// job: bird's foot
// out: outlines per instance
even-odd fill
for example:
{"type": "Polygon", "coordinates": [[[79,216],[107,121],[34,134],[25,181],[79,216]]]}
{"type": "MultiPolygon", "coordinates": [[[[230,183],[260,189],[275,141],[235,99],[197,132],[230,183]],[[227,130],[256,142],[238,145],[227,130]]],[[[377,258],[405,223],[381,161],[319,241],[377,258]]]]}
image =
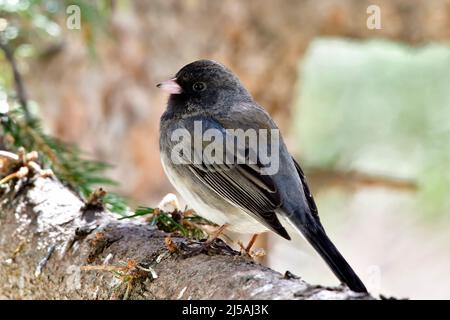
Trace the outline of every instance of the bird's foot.
{"type": "Polygon", "coordinates": [[[198,255],[204,253],[208,255],[214,255],[218,254],[229,255],[235,255],[239,254],[230,247],[222,240],[218,238],[223,232],[227,226],[227,224],[224,224],[217,229],[213,236],[210,237],[210,239],[205,239],[198,241],[192,241],[188,244],[184,243],[181,244],[180,248],[182,252],[181,255],[186,258],[198,255]]]}
{"type": "Polygon", "coordinates": [[[180,246],[181,255],[183,258],[187,258],[195,256],[200,254],[215,255],[239,255],[239,252],[235,251],[230,247],[222,240],[218,238],[214,238],[210,240],[205,240],[197,241],[189,243],[181,243],[180,246]]]}
{"type": "Polygon", "coordinates": [[[251,253],[249,249],[248,251],[246,246],[244,246],[244,244],[240,241],[237,242],[240,248],[240,255],[246,256],[252,258],[253,258],[251,253]]]}
{"type": "Polygon", "coordinates": [[[238,245],[240,246],[240,255],[248,257],[252,259],[261,258],[265,256],[266,254],[265,250],[262,248],[257,248],[253,250],[247,246],[244,246],[244,244],[242,242],[238,241],[238,245]]]}
{"type": "Polygon", "coordinates": [[[251,249],[256,241],[258,235],[254,234],[247,245],[248,246],[244,246],[242,242],[239,241],[238,244],[241,248],[241,255],[244,255],[253,259],[255,258],[259,258],[265,256],[265,252],[262,248],[258,248],[254,250],[251,249]]]}

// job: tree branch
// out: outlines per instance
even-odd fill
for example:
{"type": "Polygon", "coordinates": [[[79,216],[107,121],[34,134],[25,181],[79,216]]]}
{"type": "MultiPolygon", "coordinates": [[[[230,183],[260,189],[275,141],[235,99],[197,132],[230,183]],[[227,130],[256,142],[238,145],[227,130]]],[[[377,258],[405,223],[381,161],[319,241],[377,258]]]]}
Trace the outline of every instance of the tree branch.
{"type": "Polygon", "coordinates": [[[307,168],[307,174],[313,186],[317,189],[324,187],[328,188],[331,186],[338,186],[350,189],[356,189],[362,187],[382,187],[392,189],[412,192],[417,191],[417,185],[416,181],[409,179],[405,179],[394,177],[371,174],[355,170],[345,170],[322,168],[316,167],[314,168],[307,168]]]}
{"type": "MultiPolygon", "coordinates": [[[[176,253],[170,253],[164,243],[166,234],[142,220],[117,220],[115,216],[105,210],[88,209],[80,199],[53,177],[44,178],[37,175],[19,180],[0,191],[0,298],[41,299],[116,299],[120,298],[141,299],[371,299],[370,295],[363,297],[344,288],[329,288],[313,286],[289,274],[284,276],[247,258],[230,254],[226,250],[213,255],[202,254],[185,259],[176,253]]],[[[186,238],[173,236],[174,245],[179,248],[191,245],[186,238]]]]}

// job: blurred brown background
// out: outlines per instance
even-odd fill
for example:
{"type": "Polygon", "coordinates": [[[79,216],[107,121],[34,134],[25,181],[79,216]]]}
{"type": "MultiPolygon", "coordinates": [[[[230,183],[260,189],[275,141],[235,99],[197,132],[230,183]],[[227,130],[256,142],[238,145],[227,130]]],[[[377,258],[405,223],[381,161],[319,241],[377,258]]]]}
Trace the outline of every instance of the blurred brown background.
{"type": "MultiPolygon", "coordinates": [[[[439,207],[440,215],[424,218],[428,211],[415,204],[418,196],[416,175],[396,175],[395,164],[389,163],[390,172],[371,171],[371,166],[341,166],[339,162],[320,162],[299,135],[317,122],[324,126],[330,125],[328,118],[314,114],[316,103],[311,94],[318,99],[330,91],[305,86],[307,81],[333,81],[332,88],[338,88],[329,100],[331,106],[344,99],[338,86],[343,83],[348,84],[346,105],[353,101],[352,94],[357,94],[359,84],[370,78],[373,73],[347,80],[361,64],[351,65],[356,61],[366,61],[364,47],[338,51],[335,41],[341,40],[363,45],[370,39],[383,39],[417,51],[431,43],[450,44],[450,0],[421,1],[417,0],[373,1],[350,0],[288,1],[213,1],[199,0],[118,1],[101,2],[109,10],[102,14],[98,29],[82,19],[81,30],[68,30],[65,25],[67,14],[55,12],[55,20],[59,28],[52,40],[28,39],[38,53],[18,59],[31,99],[38,103],[40,113],[48,130],[61,139],[75,143],[94,157],[115,164],[109,175],[122,183],[117,191],[131,199],[132,204],[155,206],[165,194],[174,190],[165,177],[159,159],[158,136],[159,118],[164,110],[167,96],[156,89],[155,84],[170,77],[183,65],[201,58],[215,59],[226,65],[238,75],[257,101],[270,112],[286,137],[292,152],[305,161],[305,169],[313,188],[324,225],[339,247],[372,291],[414,298],[450,298],[449,276],[450,260],[447,206],[439,207]],[[367,26],[367,7],[374,4],[380,7],[382,29],[370,30],[367,26]],[[336,78],[328,79],[328,67],[321,68],[315,61],[332,65],[335,58],[341,59],[346,67],[332,71],[336,78]],[[352,56],[338,57],[339,52],[360,52],[363,58],[352,56]]],[[[312,282],[336,285],[335,279],[325,266],[300,239],[289,243],[270,235],[260,243],[269,252],[264,262],[282,272],[288,269],[312,282]]],[[[449,72],[450,50],[447,45],[440,66],[428,67],[447,82],[449,72]]],[[[325,111],[331,117],[346,117],[346,111],[353,115],[354,111],[336,108],[325,111]]],[[[331,150],[317,135],[311,134],[310,142],[324,150],[331,150]]],[[[347,152],[347,159],[356,159],[357,155],[343,143],[334,152],[347,152]]],[[[375,92],[372,85],[367,97],[360,97],[361,105],[384,92],[375,92]]],[[[359,136],[368,126],[361,125],[357,131],[347,132],[348,136],[359,136]]],[[[400,75],[407,78],[422,77],[419,71],[400,75]]],[[[423,99],[424,103],[415,109],[420,114],[431,100],[423,99]]],[[[382,43],[379,50],[396,54],[396,49],[386,49],[382,43]]],[[[41,11],[48,8],[48,1],[42,1],[41,11]]],[[[358,114],[362,118],[370,118],[370,112],[358,114]]],[[[397,57],[393,66],[406,60],[397,57]]],[[[386,72],[396,72],[395,68],[385,68],[386,72]]],[[[365,141],[371,143],[369,132],[365,141]]],[[[340,128],[346,127],[345,122],[340,122],[340,128]]],[[[389,135],[380,140],[388,141],[389,135]]]]}

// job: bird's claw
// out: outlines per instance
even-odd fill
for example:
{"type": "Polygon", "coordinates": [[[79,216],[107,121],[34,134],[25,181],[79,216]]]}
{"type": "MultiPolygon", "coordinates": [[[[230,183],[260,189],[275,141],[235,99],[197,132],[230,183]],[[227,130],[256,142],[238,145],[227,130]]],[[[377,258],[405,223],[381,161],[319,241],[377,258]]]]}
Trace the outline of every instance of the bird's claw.
{"type": "Polygon", "coordinates": [[[184,258],[192,257],[203,253],[209,255],[238,255],[239,253],[230,247],[222,240],[218,238],[213,238],[215,239],[209,240],[197,241],[189,243],[188,244],[183,242],[180,244],[179,248],[181,252],[181,256],[184,258]]]}
{"type": "Polygon", "coordinates": [[[244,244],[242,242],[238,241],[238,245],[240,246],[240,255],[248,257],[252,259],[260,258],[265,256],[266,254],[265,250],[261,248],[256,248],[255,250],[251,250],[251,248],[244,246],[244,244]]]}

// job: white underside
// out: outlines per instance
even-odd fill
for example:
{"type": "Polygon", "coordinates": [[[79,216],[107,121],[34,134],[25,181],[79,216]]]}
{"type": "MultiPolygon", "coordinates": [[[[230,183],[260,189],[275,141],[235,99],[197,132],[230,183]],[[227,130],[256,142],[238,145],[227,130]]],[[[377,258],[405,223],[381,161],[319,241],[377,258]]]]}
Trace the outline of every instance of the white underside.
{"type": "Polygon", "coordinates": [[[215,207],[204,202],[198,195],[194,193],[176,178],[175,173],[170,167],[166,166],[162,160],[162,165],[169,180],[188,205],[195,210],[197,214],[219,225],[228,224],[227,230],[238,233],[245,234],[255,234],[264,232],[269,230],[266,227],[244,211],[237,207],[236,207],[231,204],[227,210],[219,210],[215,207]]]}

